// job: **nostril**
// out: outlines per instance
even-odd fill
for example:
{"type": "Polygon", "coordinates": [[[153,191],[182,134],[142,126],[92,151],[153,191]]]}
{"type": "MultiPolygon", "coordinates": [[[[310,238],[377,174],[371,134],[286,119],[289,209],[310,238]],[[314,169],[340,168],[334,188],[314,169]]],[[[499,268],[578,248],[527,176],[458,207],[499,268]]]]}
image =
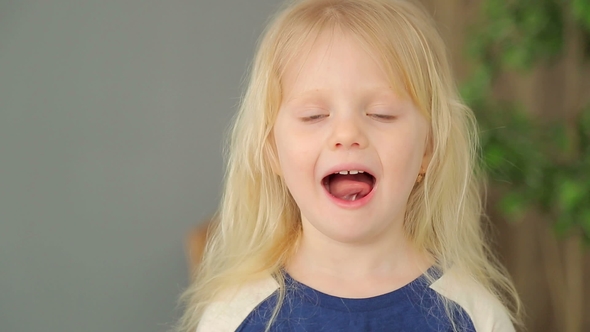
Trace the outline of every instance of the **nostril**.
{"type": "Polygon", "coordinates": [[[339,128],[332,133],[329,142],[332,149],[364,148],[368,144],[368,140],[367,133],[359,128],[350,126],[339,128]]]}
{"type": "Polygon", "coordinates": [[[345,146],[356,147],[360,147],[361,145],[360,143],[356,142],[351,143],[349,144],[345,144],[338,142],[339,143],[335,143],[335,147],[341,148],[345,146]]]}

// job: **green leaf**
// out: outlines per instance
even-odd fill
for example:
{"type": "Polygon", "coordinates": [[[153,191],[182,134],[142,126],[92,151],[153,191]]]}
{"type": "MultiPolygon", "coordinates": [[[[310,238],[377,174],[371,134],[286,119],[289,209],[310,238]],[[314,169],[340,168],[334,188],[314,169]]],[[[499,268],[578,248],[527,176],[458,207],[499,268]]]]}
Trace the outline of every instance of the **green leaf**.
{"type": "Polygon", "coordinates": [[[505,153],[503,148],[496,145],[488,147],[484,152],[484,159],[487,167],[490,171],[494,172],[498,172],[501,168],[505,161],[504,157],[505,153]]]}
{"type": "Polygon", "coordinates": [[[581,218],[581,226],[584,231],[590,236],[590,208],[587,207],[586,210],[583,211],[581,218]]]}
{"type": "Polygon", "coordinates": [[[527,49],[514,45],[513,45],[508,49],[506,49],[502,56],[502,60],[507,66],[518,69],[529,69],[532,64],[532,60],[530,54],[527,49]]]}
{"type": "Polygon", "coordinates": [[[565,237],[572,227],[575,224],[570,216],[566,214],[560,214],[556,222],[554,223],[553,228],[557,235],[562,238],[565,237]]]}
{"type": "Polygon", "coordinates": [[[585,189],[583,185],[576,181],[570,179],[566,179],[568,180],[564,180],[558,188],[559,191],[558,196],[558,203],[562,212],[570,212],[574,210],[580,203],[585,194],[585,189]]]}
{"type": "Polygon", "coordinates": [[[586,244],[590,245],[590,207],[587,207],[585,211],[582,212],[581,221],[581,226],[583,233],[583,237],[586,241],[585,240],[586,244]]]}
{"type": "Polygon", "coordinates": [[[521,220],[524,215],[529,207],[529,203],[527,197],[519,192],[513,191],[509,192],[502,197],[499,203],[500,210],[503,214],[508,220],[513,222],[521,220]]]}
{"type": "Polygon", "coordinates": [[[474,71],[469,79],[461,88],[462,97],[475,111],[481,130],[480,139],[482,160],[491,177],[504,188],[509,184],[512,191],[503,192],[497,207],[508,220],[514,221],[520,219],[528,209],[533,209],[553,219],[552,225],[558,235],[577,234],[590,246],[590,162],[590,104],[580,115],[574,127],[564,121],[545,123],[538,117],[530,117],[537,111],[525,109],[517,100],[501,101],[494,98],[496,78],[516,69],[528,72],[535,67],[561,57],[564,52],[564,23],[574,20],[582,32],[586,63],[590,62],[590,0],[482,0],[481,22],[473,29],[468,45],[469,55],[474,65],[474,71]]]}
{"type": "Polygon", "coordinates": [[[590,31],[590,1],[586,0],[573,0],[571,6],[573,15],[586,29],[590,31]]]}

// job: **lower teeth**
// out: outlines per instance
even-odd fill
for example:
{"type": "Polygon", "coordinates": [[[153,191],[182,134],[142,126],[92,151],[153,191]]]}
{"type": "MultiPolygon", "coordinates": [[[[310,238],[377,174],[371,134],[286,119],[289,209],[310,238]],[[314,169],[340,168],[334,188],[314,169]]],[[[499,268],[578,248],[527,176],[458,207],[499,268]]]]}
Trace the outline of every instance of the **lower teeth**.
{"type": "Polygon", "coordinates": [[[343,197],[344,200],[349,201],[355,201],[357,199],[358,195],[359,194],[354,194],[352,195],[351,195],[343,197]]]}

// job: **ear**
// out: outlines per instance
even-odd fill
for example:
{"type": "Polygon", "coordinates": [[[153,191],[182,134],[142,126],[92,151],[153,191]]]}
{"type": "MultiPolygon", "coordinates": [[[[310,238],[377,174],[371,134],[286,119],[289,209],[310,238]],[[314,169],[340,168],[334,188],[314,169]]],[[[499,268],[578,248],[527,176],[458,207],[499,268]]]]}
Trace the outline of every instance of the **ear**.
{"type": "Polygon", "coordinates": [[[434,145],[432,137],[432,132],[430,129],[429,131],[426,138],[424,150],[424,153],[421,166],[421,172],[425,173],[431,161],[433,154],[433,145],[434,145]]]}

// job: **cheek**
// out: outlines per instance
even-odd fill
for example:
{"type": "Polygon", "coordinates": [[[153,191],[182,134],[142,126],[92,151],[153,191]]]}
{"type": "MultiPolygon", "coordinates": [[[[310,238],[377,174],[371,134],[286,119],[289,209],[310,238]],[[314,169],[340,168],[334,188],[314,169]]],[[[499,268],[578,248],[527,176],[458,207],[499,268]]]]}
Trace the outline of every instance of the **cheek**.
{"type": "Polygon", "coordinates": [[[418,135],[412,135],[410,132],[405,135],[400,135],[394,138],[390,137],[388,140],[389,144],[385,144],[381,146],[381,158],[385,168],[387,168],[394,174],[398,174],[401,176],[408,176],[415,172],[417,173],[422,161],[424,153],[424,144],[420,141],[418,135]]]}
{"type": "Polygon", "coordinates": [[[317,141],[314,145],[312,139],[310,142],[309,136],[299,132],[287,126],[281,126],[277,126],[274,134],[278,158],[282,168],[295,170],[309,164],[314,159],[313,156],[317,148],[317,141]]]}
{"type": "Polygon", "coordinates": [[[301,149],[296,145],[290,145],[279,148],[278,157],[283,180],[291,194],[298,204],[300,204],[300,200],[307,196],[309,190],[310,180],[313,179],[313,163],[310,162],[311,158],[307,156],[306,152],[301,149]]]}
{"type": "Polygon", "coordinates": [[[298,139],[296,134],[286,128],[281,128],[280,125],[275,133],[275,139],[279,163],[283,172],[296,170],[303,164],[304,164],[306,152],[306,147],[302,140],[298,139]]]}
{"type": "Polygon", "coordinates": [[[296,172],[301,171],[308,168],[311,160],[311,152],[304,147],[295,143],[291,142],[291,144],[282,145],[281,147],[278,147],[278,152],[279,162],[283,170],[289,169],[296,172]]]}

